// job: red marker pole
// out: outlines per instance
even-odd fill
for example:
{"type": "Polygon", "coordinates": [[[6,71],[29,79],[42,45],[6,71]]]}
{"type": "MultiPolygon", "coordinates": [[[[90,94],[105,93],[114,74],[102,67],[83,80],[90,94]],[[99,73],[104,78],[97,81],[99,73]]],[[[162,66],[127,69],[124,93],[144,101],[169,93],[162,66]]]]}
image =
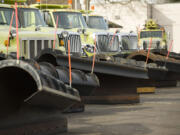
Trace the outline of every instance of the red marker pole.
{"type": "Polygon", "coordinates": [[[71,66],[71,61],[70,48],[70,40],[68,40],[68,54],[69,68],[69,82],[71,88],[72,86],[72,79],[71,66]]]}
{"type": "Polygon", "coordinates": [[[15,7],[16,19],[16,35],[17,49],[17,58],[19,61],[19,39],[18,26],[18,10],[17,5],[18,7],[17,3],[15,3],[15,7]]]}
{"type": "Polygon", "coordinates": [[[114,33],[110,43],[110,47],[112,45],[114,40],[115,36],[117,30],[116,29],[115,33],[114,33]]]}
{"type": "Polygon", "coordinates": [[[168,58],[170,53],[173,45],[173,41],[172,39],[169,47],[168,53],[166,57],[167,60],[168,58]]]}
{"type": "Polygon", "coordinates": [[[151,37],[149,45],[147,57],[146,61],[145,66],[146,67],[149,57],[151,45],[152,45],[152,37],[151,37]]]}
{"type": "Polygon", "coordinates": [[[58,17],[57,15],[56,24],[55,32],[54,36],[53,49],[55,49],[56,40],[57,34],[58,22],[58,17]]]}
{"type": "Polygon", "coordinates": [[[8,38],[7,51],[7,56],[8,54],[8,50],[9,44],[10,38],[9,40],[11,31],[13,21],[14,15],[14,11],[13,11],[10,24],[9,31],[8,38]]]}
{"type": "Polygon", "coordinates": [[[93,58],[92,69],[91,74],[93,74],[95,65],[95,61],[96,53],[96,38],[95,36],[94,45],[95,43],[94,48],[94,53],[93,58]]]}

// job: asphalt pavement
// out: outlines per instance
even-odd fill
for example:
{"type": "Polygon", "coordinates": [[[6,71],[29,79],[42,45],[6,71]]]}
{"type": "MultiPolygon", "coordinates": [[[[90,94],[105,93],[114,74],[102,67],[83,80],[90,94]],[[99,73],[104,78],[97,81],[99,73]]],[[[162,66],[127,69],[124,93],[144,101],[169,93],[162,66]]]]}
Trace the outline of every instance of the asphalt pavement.
{"type": "Polygon", "coordinates": [[[68,133],[60,135],[180,135],[180,87],[175,88],[166,88],[156,89],[156,94],[145,94],[141,95],[141,101],[139,104],[127,105],[87,105],[85,113],[80,113],[66,114],[68,121],[68,133]]]}

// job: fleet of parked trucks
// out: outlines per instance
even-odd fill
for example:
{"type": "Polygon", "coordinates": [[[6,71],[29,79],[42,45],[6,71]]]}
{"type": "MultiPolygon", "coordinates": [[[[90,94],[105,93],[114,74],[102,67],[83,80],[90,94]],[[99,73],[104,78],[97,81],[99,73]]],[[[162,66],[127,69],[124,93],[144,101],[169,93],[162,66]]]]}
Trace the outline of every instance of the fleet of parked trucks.
{"type": "Polygon", "coordinates": [[[20,134],[25,134],[36,135],[39,133],[44,135],[67,131],[67,119],[60,117],[54,112],[58,111],[66,113],[69,112],[81,112],[85,111],[85,103],[96,104],[119,104],[140,103],[139,93],[153,93],[157,85],[161,86],[165,84],[174,86],[180,78],[180,74],[179,70],[180,64],[178,54],[170,54],[171,58],[165,57],[166,53],[157,53],[157,51],[167,50],[167,35],[165,29],[152,20],[148,20],[145,25],[144,29],[138,31],[138,33],[130,32],[124,33],[118,30],[113,32],[108,29],[108,21],[103,17],[98,15],[94,15],[89,12],[72,10],[69,5],[43,4],[40,3],[31,5],[25,5],[26,0],[2,0],[0,6],[0,103],[1,107],[0,116],[0,120],[3,121],[0,125],[0,134],[17,134],[16,131],[20,134]],[[27,126],[27,130],[24,130],[24,122],[27,126]],[[153,55],[153,50],[157,50],[153,55]]]}

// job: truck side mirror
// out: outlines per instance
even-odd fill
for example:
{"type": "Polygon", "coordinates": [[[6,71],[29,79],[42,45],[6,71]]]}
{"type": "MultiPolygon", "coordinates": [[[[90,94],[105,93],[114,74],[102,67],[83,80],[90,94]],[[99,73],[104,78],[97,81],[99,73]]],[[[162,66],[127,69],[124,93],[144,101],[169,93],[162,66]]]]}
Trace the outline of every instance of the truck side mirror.
{"type": "Polygon", "coordinates": [[[107,25],[109,24],[107,23],[109,23],[107,19],[104,19],[107,25]]]}
{"type": "Polygon", "coordinates": [[[87,15],[86,14],[86,19],[85,19],[87,26],[89,21],[89,16],[87,15]]]}
{"type": "Polygon", "coordinates": [[[49,27],[53,27],[53,22],[51,17],[49,13],[48,12],[44,12],[44,19],[46,23],[49,27]]]}
{"type": "Polygon", "coordinates": [[[107,28],[109,29],[109,23],[107,19],[104,19],[106,24],[107,24],[107,28]]]}

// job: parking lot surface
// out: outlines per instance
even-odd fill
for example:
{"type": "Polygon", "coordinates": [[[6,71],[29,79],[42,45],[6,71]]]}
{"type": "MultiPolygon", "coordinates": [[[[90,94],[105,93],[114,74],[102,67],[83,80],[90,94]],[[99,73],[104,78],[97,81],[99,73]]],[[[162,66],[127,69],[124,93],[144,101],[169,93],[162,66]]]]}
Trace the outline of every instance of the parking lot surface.
{"type": "Polygon", "coordinates": [[[68,133],[62,135],[180,135],[180,87],[175,88],[165,88],[157,89],[155,94],[145,94],[141,95],[141,103],[132,105],[87,105],[85,113],[80,113],[66,114],[68,121],[68,133]]]}

